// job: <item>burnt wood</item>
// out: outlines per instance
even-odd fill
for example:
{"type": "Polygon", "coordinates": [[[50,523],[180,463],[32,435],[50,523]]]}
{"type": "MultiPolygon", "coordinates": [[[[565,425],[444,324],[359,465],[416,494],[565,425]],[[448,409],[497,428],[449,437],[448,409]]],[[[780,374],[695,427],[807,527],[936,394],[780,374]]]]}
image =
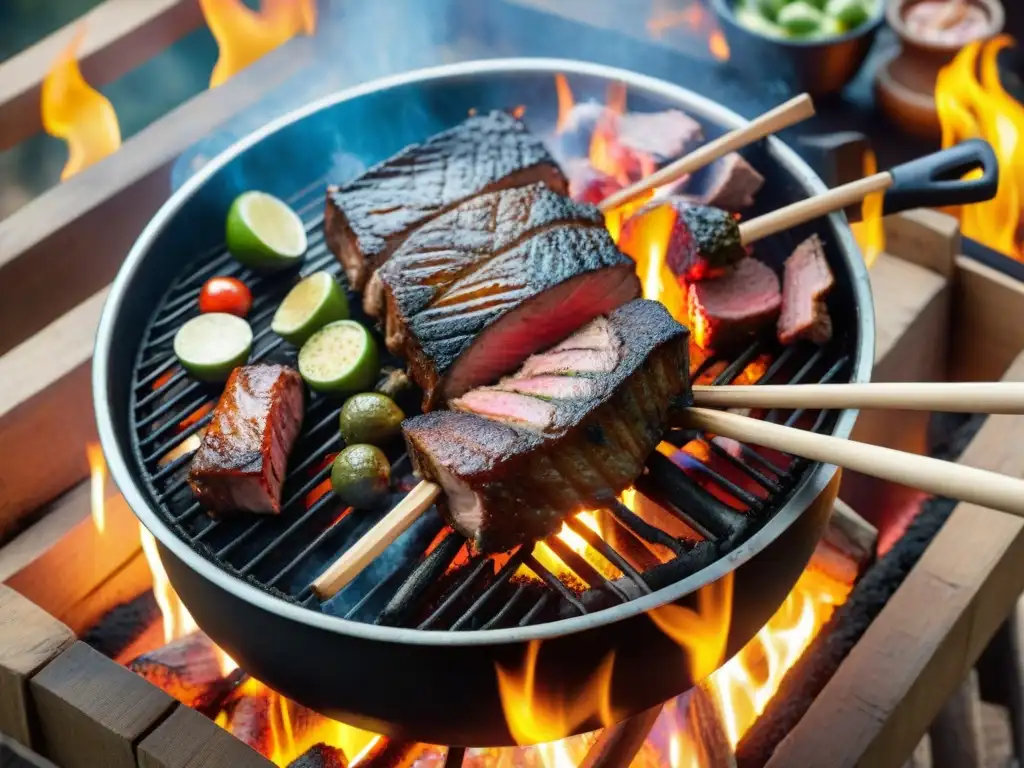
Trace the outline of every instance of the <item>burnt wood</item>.
{"type": "Polygon", "coordinates": [[[75,637],[69,628],[11,588],[0,585],[0,731],[26,746],[33,746],[34,717],[28,694],[28,679],[76,641],[75,637]]]}
{"type": "Polygon", "coordinates": [[[136,768],[135,745],[178,705],[173,699],[140,677],[81,642],[77,642],[39,672],[30,682],[32,698],[39,717],[42,752],[64,768],[136,768]]]}
{"type": "Polygon", "coordinates": [[[174,711],[138,744],[138,768],[203,768],[218,766],[234,768],[271,768],[273,763],[206,717],[185,706],[178,706],[174,711]]]}

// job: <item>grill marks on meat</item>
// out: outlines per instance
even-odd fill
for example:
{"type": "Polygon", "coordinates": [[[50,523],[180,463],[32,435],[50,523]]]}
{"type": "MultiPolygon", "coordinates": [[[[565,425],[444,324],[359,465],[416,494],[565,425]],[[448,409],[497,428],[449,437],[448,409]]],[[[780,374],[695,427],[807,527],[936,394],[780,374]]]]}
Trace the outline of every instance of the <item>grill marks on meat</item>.
{"type": "Polygon", "coordinates": [[[328,187],[325,215],[325,234],[328,245],[343,265],[353,288],[362,290],[374,271],[389,258],[413,230],[462,202],[481,193],[542,181],[556,191],[565,192],[566,184],[564,177],[540,140],[530,134],[522,123],[506,113],[494,111],[486,115],[476,115],[420,144],[409,146],[346,185],[328,187]]]}
{"type": "Polygon", "coordinates": [[[730,273],[722,277],[690,284],[688,291],[688,318],[695,341],[701,348],[721,349],[749,339],[775,323],[779,316],[782,297],[779,280],[774,271],[758,260],[748,257],[740,262],[730,273]]]}
{"type": "Polygon", "coordinates": [[[785,345],[801,339],[807,339],[822,345],[830,340],[832,335],[832,325],[825,298],[832,287],[834,279],[825,256],[822,241],[817,235],[813,235],[798,246],[784,264],[781,311],[777,327],[778,340],[785,345]]]}
{"type": "Polygon", "coordinates": [[[446,490],[441,505],[451,524],[483,551],[501,551],[556,532],[565,517],[610,500],[633,482],[663,434],[669,408],[689,403],[688,362],[688,332],[657,302],[635,300],[600,318],[551,351],[535,356],[533,360],[570,351],[598,357],[614,355],[615,367],[600,374],[566,370],[565,375],[533,375],[524,369],[494,386],[475,390],[452,402],[453,410],[434,412],[408,420],[403,428],[417,471],[446,490]],[[564,389],[553,383],[559,378],[565,382],[564,389]]]}
{"type": "Polygon", "coordinates": [[[196,498],[211,511],[222,512],[243,511],[279,514],[282,482],[286,471],[287,459],[301,427],[303,416],[303,385],[299,374],[291,368],[273,364],[255,364],[238,367],[231,373],[200,446],[193,459],[189,474],[189,483],[196,498]]]}
{"type": "Polygon", "coordinates": [[[500,192],[461,206],[415,234],[379,273],[386,292],[386,333],[388,349],[407,358],[411,375],[423,389],[426,409],[510,372],[534,352],[554,344],[589,321],[640,295],[640,287],[631,261],[618,251],[603,225],[603,219],[596,209],[566,199],[537,184],[528,188],[500,192]]]}

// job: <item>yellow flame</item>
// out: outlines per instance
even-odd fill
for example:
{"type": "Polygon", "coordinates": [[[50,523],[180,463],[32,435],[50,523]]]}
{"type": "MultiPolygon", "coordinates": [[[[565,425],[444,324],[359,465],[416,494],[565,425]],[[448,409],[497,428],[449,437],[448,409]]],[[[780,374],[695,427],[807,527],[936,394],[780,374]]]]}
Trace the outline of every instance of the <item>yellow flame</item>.
{"type": "Polygon", "coordinates": [[[65,180],[117,150],[121,144],[121,135],[117,116],[110,101],[86,82],[78,66],[77,52],[85,33],[85,26],[79,26],[72,41],[58,56],[45,77],[41,87],[41,114],[42,126],[47,133],[66,142],[68,149],[68,159],[61,173],[61,180],[65,180]]]}
{"type": "Polygon", "coordinates": [[[666,262],[666,253],[676,224],[677,212],[671,204],[662,204],[654,207],[641,215],[633,215],[628,221],[628,225],[621,227],[618,243],[620,249],[636,262],[636,272],[642,284],[644,298],[659,301],[666,307],[672,316],[681,322],[688,323],[687,312],[688,303],[683,287],[666,262]]]}
{"type": "Polygon", "coordinates": [[[199,629],[188,610],[180,600],[172,586],[160,559],[155,539],[149,531],[140,525],[140,535],[143,550],[153,577],[153,593],[162,614],[164,631],[164,638],[167,643],[199,629]]]}
{"type": "MultiPolygon", "coordinates": [[[[861,221],[851,224],[851,229],[862,253],[866,265],[870,268],[885,247],[885,237],[883,217],[884,199],[884,191],[870,194],[862,201],[861,221]]],[[[863,162],[863,175],[866,177],[877,173],[877,159],[873,151],[867,150],[864,155],[863,162]]]]}
{"type": "Polygon", "coordinates": [[[101,535],[105,530],[105,486],[107,469],[102,450],[98,444],[89,442],[86,446],[87,459],[90,469],[91,515],[95,527],[101,535]]]}
{"type": "Polygon", "coordinates": [[[732,616],[733,586],[733,575],[731,571],[723,577],[702,589],[697,595],[697,605],[696,610],[687,606],[668,604],[655,609],[648,614],[661,631],[670,638],[686,652],[691,676],[694,680],[702,680],[724,662],[732,616]]]}
{"type": "Polygon", "coordinates": [[[997,57],[999,52],[1015,44],[1011,37],[1004,35],[986,41],[977,41],[965,46],[952,62],[939,71],[935,93],[936,107],[942,129],[942,145],[947,147],[966,139],[980,137],[992,144],[999,161],[1001,180],[994,200],[962,207],[959,212],[963,234],[1003,253],[1020,259],[1024,258],[1020,234],[1024,181],[1024,144],[1020,139],[1024,124],[1024,106],[1005,91],[1000,81],[997,57]]]}
{"type": "Polygon", "coordinates": [[[574,96],[570,86],[564,74],[559,73],[555,75],[555,84],[558,109],[556,127],[555,129],[556,133],[562,133],[567,127],[569,116],[575,104],[574,96]]]}
{"type": "Polygon", "coordinates": [[[713,57],[720,61],[728,61],[730,57],[730,49],[726,40],[722,32],[716,29],[709,35],[708,42],[709,51],[713,57]]]}
{"type": "Polygon", "coordinates": [[[610,724],[616,721],[611,706],[611,690],[614,665],[614,652],[604,658],[582,690],[563,696],[546,693],[537,684],[536,671],[541,645],[540,641],[530,641],[522,670],[511,670],[497,664],[496,672],[502,707],[510,732],[517,743],[526,745],[552,742],[566,737],[592,718],[596,718],[603,724],[610,724]]]}
{"type": "Polygon", "coordinates": [[[200,6],[207,24],[219,47],[219,56],[211,75],[210,88],[216,87],[263,56],[299,34],[312,35],[316,28],[316,0],[262,0],[260,11],[252,11],[239,0],[200,0],[200,6]]]}

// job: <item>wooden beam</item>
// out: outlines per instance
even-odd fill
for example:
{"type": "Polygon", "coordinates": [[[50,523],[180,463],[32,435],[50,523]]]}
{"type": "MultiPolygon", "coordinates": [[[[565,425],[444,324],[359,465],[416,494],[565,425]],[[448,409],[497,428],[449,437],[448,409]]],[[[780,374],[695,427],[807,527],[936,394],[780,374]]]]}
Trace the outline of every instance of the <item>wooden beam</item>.
{"type": "Polygon", "coordinates": [[[78,52],[81,71],[87,82],[96,87],[109,83],[146,61],[201,25],[203,18],[198,0],[105,0],[89,12],[27,49],[0,64],[0,152],[41,130],[40,98],[41,86],[46,74],[62,51],[71,43],[80,28],[84,29],[84,37],[78,52]]]}
{"type": "Polygon", "coordinates": [[[70,629],[12,589],[0,585],[0,731],[26,746],[33,746],[33,720],[30,709],[27,688],[29,678],[74,642],[76,638],[70,629]]]}
{"type": "Polygon", "coordinates": [[[271,768],[273,763],[198,712],[187,707],[180,706],[150,734],[138,746],[138,768],[204,768],[208,766],[230,766],[234,768],[271,768]]]}
{"type": "Polygon", "coordinates": [[[86,444],[97,441],[90,377],[95,331],[106,295],[105,288],[0,358],[0,462],[4,467],[0,488],[0,540],[23,516],[55,498],[87,475],[86,444]]]}
{"type": "Polygon", "coordinates": [[[235,114],[252,105],[315,60],[314,38],[296,38],[271,52],[218,88],[199,94],[128,139],[118,151],[44,193],[0,223],[0,354],[8,351],[108,284],[113,278],[136,237],[170,193],[170,169],[179,154],[235,114]]]}
{"type": "Polygon", "coordinates": [[[1024,322],[1015,322],[1024,304],[1024,283],[967,257],[959,256],[956,261],[953,301],[955,321],[952,328],[950,374],[956,380],[985,381],[997,380],[1016,357],[1024,348],[1024,322]]]}
{"type": "Polygon", "coordinates": [[[77,642],[39,672],[30,682],[31,693],[39,716],[41,737],[40,752],[64,768],[136,768],[135,747],[144,736],[166,717],[177,704],[172,698],[140,677],[81,642],[77,642]]]}
{"type": "Polygon", "coordinates": [[[884,219],[886,250],[904,260],[922,267],[948,278],[953,277],[955,259],[961,252],[961,233],[958,219],[931,209],[917,209],[897,215],[889,216],[884,219]]]}
{"type": "MultiPolygon", "coordinates": [[[[1010,613],[1024,584],[1024,520],[969,504],[959,504],[917,564],[794,729],[778,746],[768,768],[791,766],[841,768],[856,766],[879,768],[901,765],[927,730],[942,705],[959,686],[994,633],[1010,613]]],[[[1015,476],[1024,477],[1024,416],[991,416],[960,459],[962,463],[1015,476]]],[[[1005,381],[1024,381],[1024,358],[1021,354],[1006,373],[1005,381]]]]}

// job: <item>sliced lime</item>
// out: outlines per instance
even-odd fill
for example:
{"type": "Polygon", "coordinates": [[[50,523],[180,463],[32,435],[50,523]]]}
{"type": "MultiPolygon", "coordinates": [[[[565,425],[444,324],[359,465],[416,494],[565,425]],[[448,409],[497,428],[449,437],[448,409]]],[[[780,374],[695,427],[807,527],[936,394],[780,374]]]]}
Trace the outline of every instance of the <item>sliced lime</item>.
{"type": "Polygon", "coordinates": [[[253,269],[270,271],[284,269],[297,263],[306,251],[307,241],[305,230],[301,219],[286,203],[271,195],[256,190],[240,194],[231,205],[226,222],[226,241],[229,251],[243,264],[253,269]]]}
{"type": "Polygon", "coordinates": [[[370,388],[379,372],[378,352],[376,343],[369,331],[357,322],[349,320],[341,320],[329,324],[314,333],[299,351],[298,360],[299,373],[312,389],[322,392],[356,392],[370,388]]]}
{"type": "Polygon", "coordinates": [[[244,319],[225,313],[206,313],[198,316],[183,324],[176,334],[173,343],[174,351],[182,366],[197,379],[214,382],[226,380],[233,369],[247,361],[252,348],[253,334],[251,328],[244,319]]]}
{"type": "Polygon", "coordinates": [[[272,330],[287,341],[300,347],[315,332],[329,323],[349,318],[349,309],[345,292],[329,272],[321,271],[313,274],[299,282],[287,295],[273,317],[272,330]]]}

